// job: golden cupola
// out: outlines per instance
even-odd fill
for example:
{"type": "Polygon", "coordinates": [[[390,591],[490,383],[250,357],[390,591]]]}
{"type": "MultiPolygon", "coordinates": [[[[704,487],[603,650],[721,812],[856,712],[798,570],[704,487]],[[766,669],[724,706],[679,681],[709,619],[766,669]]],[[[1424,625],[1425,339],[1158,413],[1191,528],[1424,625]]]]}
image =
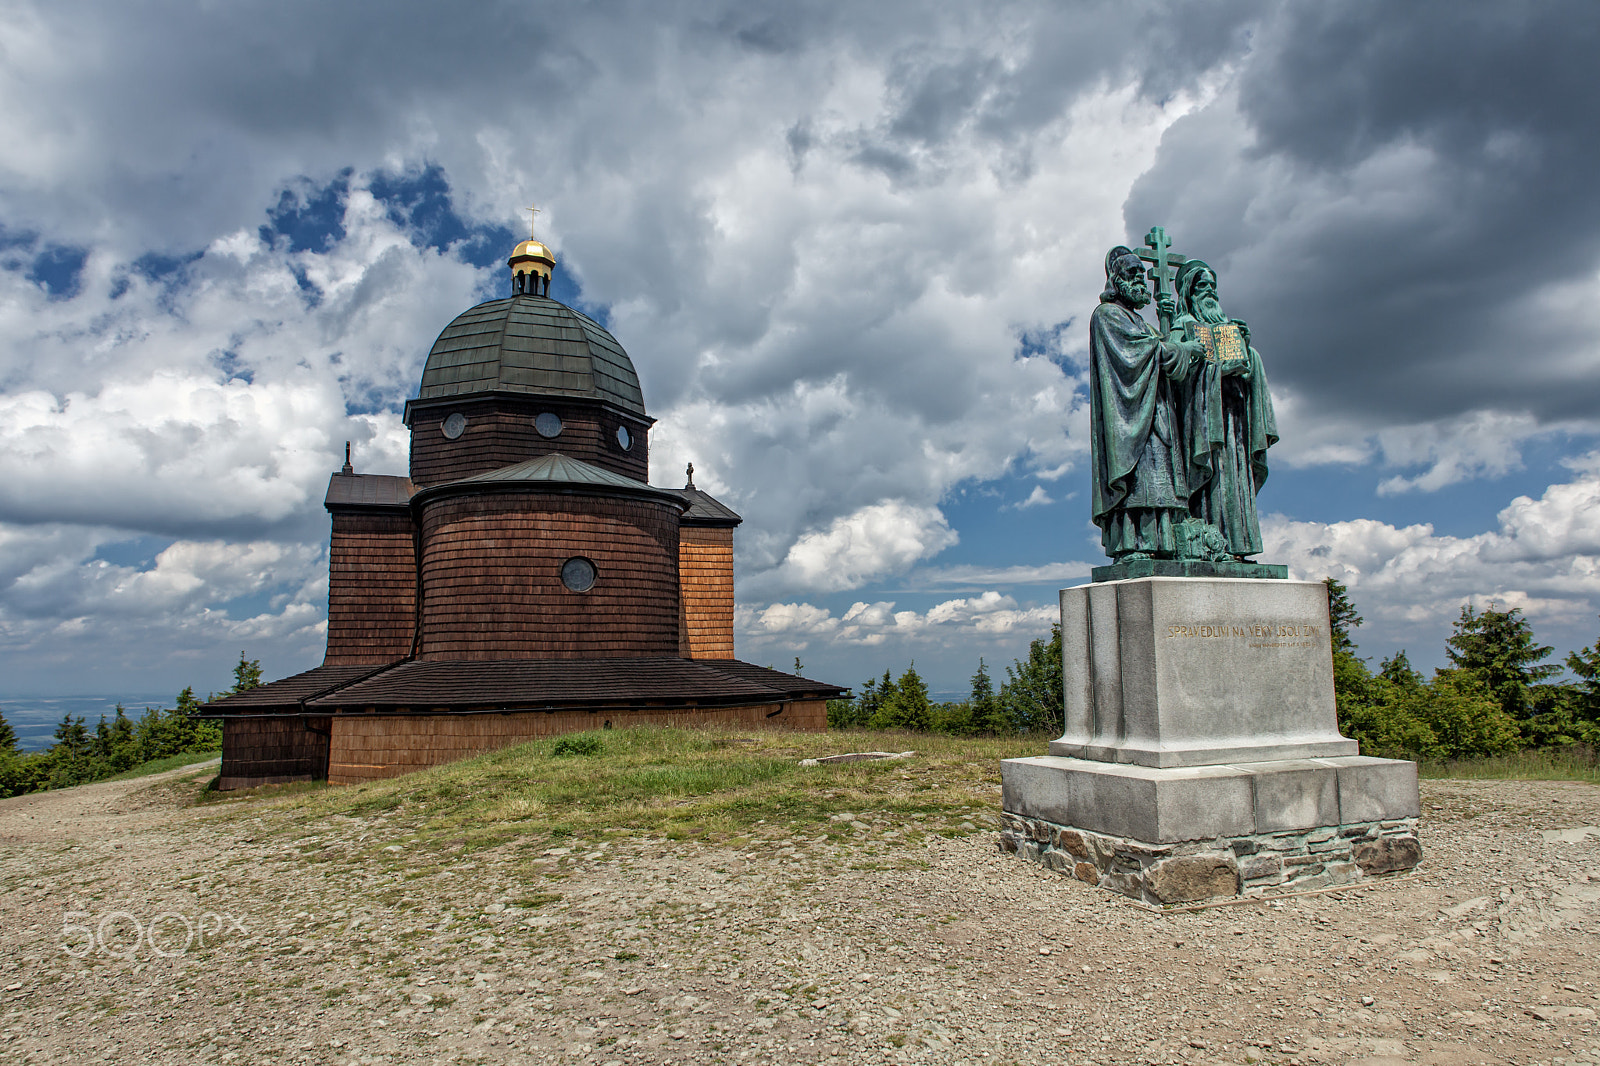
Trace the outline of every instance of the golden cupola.
{"type": "Polygon", "coordinates": [[[512,272],[512,295],[527,294],[548,296],[555,261],[553,255],[546,245],[533,236],[533,219],[538,213],[537,207],[530,207],[530,238],[519,243],[513,250],[508,260],[508,265],[512,272]]]}

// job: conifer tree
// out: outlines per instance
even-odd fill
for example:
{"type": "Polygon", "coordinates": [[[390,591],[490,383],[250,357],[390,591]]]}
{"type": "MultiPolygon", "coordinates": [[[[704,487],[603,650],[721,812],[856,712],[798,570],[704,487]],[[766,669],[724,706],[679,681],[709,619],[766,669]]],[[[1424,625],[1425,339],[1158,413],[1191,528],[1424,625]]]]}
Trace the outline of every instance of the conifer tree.
{"type": "Polygon", "coordinates": [[[1492,604],[1480,613],[1470,603],[1463,606],[1453,632],[1446,642],[1448,655],[1454,666],[1474,674],[1512,720],[1526,722],[1538,712],[1536,685],[1560,671],[1558,666],[1543,663],[1554,648],[1535,644],[1531,625],[1522,615],[1520,608],[1501,611],[1492,604]]]}
{"type": "MultiPolygon", "coordinates": [[[[1568,667],[1578,680],[1574,688],[1576,711],[1579,716],[1593,726],[1600,723],[1600,639],[1592,645],[1569,654],[1566,661],[1568,667]]],[[[1600,738],[1594,736],[1592,727],[1589,739],[1591,743],[1600,738]]]]}
{"type": "Polygon", "coordinates": [[[17,754],[19,749],[16,735],[13,728],[3,715],[0,715],[0,759],[17,754]]]}
{"type": "Polygon", "coordinates": [[[1007,668],[1007,680],[1001,689],[999,699],[1002,711],[1016,730],[1026,733],[1059,733],[1063,727],[1064,701],[1062,638],[1060,625],[1054,623],[1049,641],[1040,638],[1031,641],[1027,661],[1014,660],[1014,665],[1007,668]]]}
{"type": "Polygon", "coordinates": [[[971,679],[971,692],[970,696],[971,718],[974,728],[982,734],[999,735],[1012,731],[999,703],[984,661],[981,656],[978,669],[971,679]]]}
{"type": "Polygon", "coordinates": [[[235,683],[230,692],[235,694],[259,687],[261,686],[262,668],[259,660],[249,660],[245,657],[245,653],[241,651],[240,659],[234,668],[235,683]]]}
{"type": "Polygon", "coordinates": [[[1356,645],[1350,632],[1364,622],[1348,595],[1348,586],[1329,577],[1323,580],[1328,593],[1330,622],[1330,638],[1334,652],[1354,653],[1356,645]]]}
{"type": "Polygon", "coordinates": [[[890,681],[887,670],[883,683],[890,688],[871,724],[874,729],[898,729],[923,732],[928,731],[932,723],[932,714],[926,684],[917,672],[913,661],[897,682],[890,681]]]}
{"type": "Polygon", "coordinates": [[[1425,681],[1421,674],[1412,668],[1405,649],[1401,649],[1392,656],[1382,661],[1380,668],[1379,678],[1388,683],[1402,689],[1414,690],[1424,685],[1425,681]]]}

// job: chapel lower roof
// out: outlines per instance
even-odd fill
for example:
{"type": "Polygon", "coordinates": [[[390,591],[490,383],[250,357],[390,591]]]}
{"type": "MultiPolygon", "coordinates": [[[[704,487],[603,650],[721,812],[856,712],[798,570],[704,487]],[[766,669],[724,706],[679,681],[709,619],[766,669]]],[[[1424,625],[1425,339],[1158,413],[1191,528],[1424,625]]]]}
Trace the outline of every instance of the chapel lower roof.
{"type": "Polygon", "coordinates": [[[308,700],[388,668],[389,664],[379,665],[325,665],[258,687],[210,701],[203,705],[202,711],[223,708],[228,713],[250,714],[284,712],[298,709],[308,700]]]}
{"type": "Polygon", "coordinates": [[[617,706],[731,706],[838,698],[846,689],[736,660],[649,658],[402,661],[382,667],[324,667],[205,705],[201,712],[208,717],[279,713],[318,714],[407,711],[417,714],[506,710],[549,710],[617,706]]]}

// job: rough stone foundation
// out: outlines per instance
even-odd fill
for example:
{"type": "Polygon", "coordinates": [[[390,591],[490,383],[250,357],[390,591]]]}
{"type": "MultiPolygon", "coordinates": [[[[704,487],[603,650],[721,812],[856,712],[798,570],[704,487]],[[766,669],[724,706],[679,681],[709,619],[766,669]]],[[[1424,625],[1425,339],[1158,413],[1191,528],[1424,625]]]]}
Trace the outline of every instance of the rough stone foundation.
{"type": "Polygon", "coordinates": [[[1343,885],[1411,870],[1422,858],[1415,817],[1409,818],[1159,845],[1070,827],[1004,812],[999,845],[1004,850],[1089,883],[1158,907],[1238,897],[1281,895],[1343,885]]]}

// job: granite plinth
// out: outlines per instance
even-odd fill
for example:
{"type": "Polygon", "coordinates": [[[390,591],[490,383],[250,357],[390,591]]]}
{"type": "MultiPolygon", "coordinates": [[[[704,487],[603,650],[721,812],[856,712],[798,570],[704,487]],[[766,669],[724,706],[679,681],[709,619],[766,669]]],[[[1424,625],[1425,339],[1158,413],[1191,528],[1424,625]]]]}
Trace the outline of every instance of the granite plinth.
{"type": "Polygon", "coordinates": [[[1112,891],[1164,905],[1267,891],[1307,891],[1408,870],[1419,861],[1417,771],[1412,762],[1365,757],[1337,729],[1326,591],[1322,583],[1234,578],[1145,578],[1085,585],[1061,592],[1066,731],[1045,756],[1003,761],[1003,848],[1112,891]]]}
{"type": "Polygon", "coordinates": [[[1079,586],[1061,591],[1066,731],[1049,746],[1050,755],[1156,767],[1176,767],[1357,755],[1358,745],[1337,732],[1326,590],[1320,582],[1157,577],[1079,586]]]}
{"type": "Polygon", "coordinates": [[[1156,845],[1006,813],[1002,818],[1001,848],[1048,868],[1155,906],[1177,906],[1242,896],[1271,897],[1352,885],[1405,872],[1416,866],[1423,856],[1415,818],[1349,824],[1312,830],[1256,834],[1177,844],[1156,845]]]}
{"type": "Polygon", "coordinates": [[[1068,827],[1160,845],[1413,818],[1419,815],[1416,764],[1405,761],[1356,756],[1173,768],[1161,768],[1047,756],[1002,761],[1003,808],[1006,813],[1068,827]]]}
{"type": "Polygon", "coordinates": [[[1259,579],[1284,580],[1288,577],[1286,565],[1235,561],[1152,559],[1123,561],[1092,568],[1090,577],[1093,582],[1117,581],[1151,577],[1173,577],[1259,579]]]}

